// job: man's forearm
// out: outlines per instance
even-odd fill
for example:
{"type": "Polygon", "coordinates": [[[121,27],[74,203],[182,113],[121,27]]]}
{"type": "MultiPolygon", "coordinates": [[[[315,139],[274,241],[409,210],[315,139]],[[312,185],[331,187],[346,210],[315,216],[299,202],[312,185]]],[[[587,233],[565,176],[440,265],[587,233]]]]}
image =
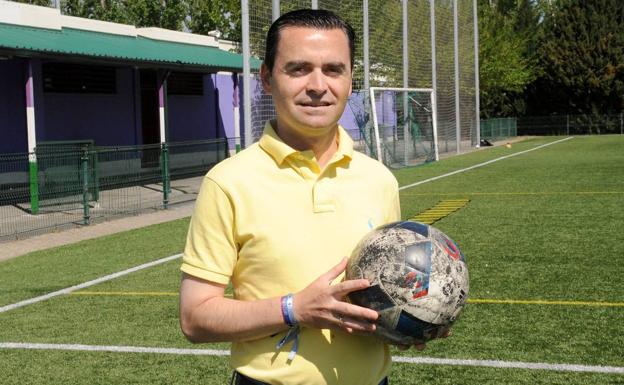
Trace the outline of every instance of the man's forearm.
{"type": "Polygon", "coordinates": [[[206,342],[233,341],[242,341],[258,339],[288,329],[281,315],[280,298],[275,298],[252,301],[243,301],[220,297],[213,297],[196,306],[192,309],[181,309],[181,324],[183,332],[189,340],[195,343],[206,342]]]}

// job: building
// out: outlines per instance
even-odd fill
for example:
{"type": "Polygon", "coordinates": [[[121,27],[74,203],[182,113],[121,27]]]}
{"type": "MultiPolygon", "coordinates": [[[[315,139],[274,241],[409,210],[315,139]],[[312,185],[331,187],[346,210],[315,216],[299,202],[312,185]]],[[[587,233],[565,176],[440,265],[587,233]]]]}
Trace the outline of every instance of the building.
{"type": "MultiPolygon", "coordinates": [[[[166,207],[172,201],[170,181],[204,174],[210,167],[236,150],[241,138],[240,77],[243,65],[243,56],[231,51],[234,43],[220,40],[215,36],[204,36],[156,28],[145,28],[62,15],[59,10],[0,0],[0,213],[0,238],[21,233],[25,227],[19,223],[25,211],[40,223],[42,228],[80,221],[87,224],[92,218],[150,207],[166,207]],[[134,189],[132,208],[125,208],[130,198],[126,197],[105,203],[101,198],[122,190],[134,189]],[[161,199],[147,203],[138,190],[160,190],[161,199]],[[56,220],[44,219],[64,212],[63,218],[56,220]]],[[[259,68],[260,60],[252,59],[251,68],[259,68]]]]}
{"type": "Polygon", "coordinates": [[[234,111],[239,91],[237,74],[242,71],[242,56],[220,49],[218,38],[155,28],[137,28],[133,26],[65,16],[56,9],[27,5],[0,0],[0,117],[0,153],[33,152],[38,143],[83,140],[92,141],[95,146],[130,145],[237,137],[234,111]]]}

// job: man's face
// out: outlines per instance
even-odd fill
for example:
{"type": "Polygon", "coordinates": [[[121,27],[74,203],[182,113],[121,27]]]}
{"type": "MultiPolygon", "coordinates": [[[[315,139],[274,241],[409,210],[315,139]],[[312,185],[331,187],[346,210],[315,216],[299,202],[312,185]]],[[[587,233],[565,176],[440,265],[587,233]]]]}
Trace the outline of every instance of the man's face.
{"type": "Polygon", "coordinates": [[[272,95],[278,118],[278,130],[291,130],[299,134],[311,137],[324,134],[335,128],[344,110],[348,98],[351,93],[351,84],[352,76],[350,64],[350,53],[347,35],[340,29],[322,30],[304,27],[287,27],[281,30],[272,73],[264,64],[261,70],[261,77],[265,91],[272,95]]]}

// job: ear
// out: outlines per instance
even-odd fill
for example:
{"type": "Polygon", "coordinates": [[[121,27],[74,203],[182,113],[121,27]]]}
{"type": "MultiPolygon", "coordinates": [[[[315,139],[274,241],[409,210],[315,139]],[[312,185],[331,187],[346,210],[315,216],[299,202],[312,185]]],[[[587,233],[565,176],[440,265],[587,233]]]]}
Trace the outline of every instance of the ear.
{"type": "Polygon", "coordinates": [[[271,94],[271,72],[267,66],[265,65],[267,64],[262,63],[260,70],[260,76],[262,84],[264,90],[267,94],[271,94]]]}

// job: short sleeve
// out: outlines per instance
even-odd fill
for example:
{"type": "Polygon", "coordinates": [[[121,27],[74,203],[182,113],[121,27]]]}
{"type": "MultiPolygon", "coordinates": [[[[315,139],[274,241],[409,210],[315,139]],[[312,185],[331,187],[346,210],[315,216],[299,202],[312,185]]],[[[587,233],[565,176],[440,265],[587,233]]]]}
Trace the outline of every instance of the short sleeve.
{"type": "Polygon", "coordinates": [[[228,196],[216,182],[207,176],[203,182],[195,206],[188,232],[181,270],[188,274],[205,280],[222,284],[228,284],[237,260],[237,248],[235,239],[234,216],[232,203],[228,196]]]}
{"type": "Polygon", "coordinates": [[[390,189],[389,195],[389,199],[385,200],[387,203],[385,218],[385,223],[389,223],[399,221],[401,220],[401,213],[399,192],[398,188],[398,184],[395,178],[393,176],[393,182],[390,189]]]}

